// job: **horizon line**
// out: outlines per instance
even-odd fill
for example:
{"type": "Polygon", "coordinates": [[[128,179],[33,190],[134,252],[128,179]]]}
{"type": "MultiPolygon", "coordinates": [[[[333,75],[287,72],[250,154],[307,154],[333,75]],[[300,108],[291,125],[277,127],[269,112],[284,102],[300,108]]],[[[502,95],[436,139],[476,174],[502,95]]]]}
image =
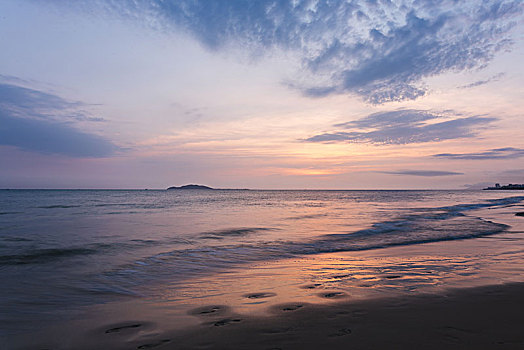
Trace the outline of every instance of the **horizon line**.
{"type": "MultiPolygon", "coordinates": [[[[483,188],[359,188],[283,188],[213,188],[209,189],[183,189],[180,191],[207,191],[211,190],[236,191],[444,191],[467,190],[480,190],[483,188]]],[[[36,190],[44,191],[48,190],[49,191],[97,191],[95,190],[104,191],[168,191],[173,192],[173,190],[169,190],[166,188],[0,188],[0,191],[15,191],[28,190],[38,191],[36,190]]]]}

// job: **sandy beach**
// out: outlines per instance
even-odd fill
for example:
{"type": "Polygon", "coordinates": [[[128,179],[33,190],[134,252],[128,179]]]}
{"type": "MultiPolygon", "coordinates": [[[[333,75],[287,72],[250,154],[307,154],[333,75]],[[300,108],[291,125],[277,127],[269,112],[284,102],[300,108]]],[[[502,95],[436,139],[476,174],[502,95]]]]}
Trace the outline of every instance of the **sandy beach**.
{"type": "Polygon", "coordinates": [[[373,300],[359,303],[343,302],[328,306],[293,304],[281,305],[273,309],[274,315],[270,317],[241,319],[238,323],[235,315],[201,315],[202,325],[184,334],[166,334],[165,340],[171,339],[170,345],[165,343],[165,349],[197,349],[202,348],[231,349],[382,349],[521,349],[524,345],[524,322],[521,315],[524,310],[524,283],[453,291],[448,294],[373,300]]]}
{"type": "Polygon", "coordinates": [[[169,320],[162,316],[162,322],[156,323],[149,318],[124,320],[118,323],[107,323],[107,318],[102,315],[88,321],[67,323],[58,328],[46,332],[46,340],[35,338],[34,346],[26,344],[23,349],[221,349],[430,349],[521,349],[524,345],[524,322],[522,315],[524,308],[524,283],[507,284],[454,290],[439,294],[423,294],[352,302],[349,296],[341,296],[341,300],[325,305],[296,302],[277,305],[271,308],[270,313],[262,316],[238,314],[223,305],[207,305],[190,311],[189,315],[194,321],[188,326],[176,325],[176,329],[170,328],[169,320]]]}

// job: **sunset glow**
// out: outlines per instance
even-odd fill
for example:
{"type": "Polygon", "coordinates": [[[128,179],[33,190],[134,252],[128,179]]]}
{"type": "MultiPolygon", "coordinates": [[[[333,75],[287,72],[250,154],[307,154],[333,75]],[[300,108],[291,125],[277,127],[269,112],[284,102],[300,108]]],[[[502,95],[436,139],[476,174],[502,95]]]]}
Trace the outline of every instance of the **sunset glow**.
{"type": "Polygon", "coordinates": [[[324,189],[415,188],[479,188],[496,182],[523,183],[524,131],[521,121],[524,108],[524,34],[522,1],[503,0],[454,2],[382,1],[341,2],[291,1],[112,1],[59,1],[5,0],[0,3],[1,38],[0,100],[0,188],[158,188],[187,183],[202,183],[221,188],[320,188],[324,189]]]}

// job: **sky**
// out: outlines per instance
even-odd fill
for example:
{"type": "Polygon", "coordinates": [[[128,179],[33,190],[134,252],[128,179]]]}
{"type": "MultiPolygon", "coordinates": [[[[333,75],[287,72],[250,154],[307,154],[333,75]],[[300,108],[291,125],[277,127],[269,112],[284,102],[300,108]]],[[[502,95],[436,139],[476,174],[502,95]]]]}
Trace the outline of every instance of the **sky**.
{"type": "Polygon", "coordinates": [[[524,3],[520,0],[400,0],[294,1],[241,0],[0,0],[0,188],[158,188],[193,183],[222,188],[286,189],[455,189],[480,188],[496,183],[524,183],[524,3]]]}

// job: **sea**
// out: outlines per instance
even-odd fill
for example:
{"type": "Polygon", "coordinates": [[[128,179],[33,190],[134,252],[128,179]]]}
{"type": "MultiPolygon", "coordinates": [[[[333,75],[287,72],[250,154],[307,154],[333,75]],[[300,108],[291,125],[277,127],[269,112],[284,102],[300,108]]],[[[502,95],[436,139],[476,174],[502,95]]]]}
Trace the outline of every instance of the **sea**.
{"type": "Polygon", "coordinates": [[[263,308],[268,296],[278,301],[319,297],[315,290],[345,290],[357,296],[366,295],[367,291],[390,293],[396,291],[412,293],[427,288],[458,286],[464,280],[471,284],[524,282],[523,218],[514,214],[524,211],[524,191],[432,190],[428,191],[248,190],[0,190],[0,336],[7,342],[12,335],[28,334],[47,325],[81,317],[89,308],[125,301],[154,301],[155,304],[197,306],[215,302],[228,303],[242,312],[252,307],[263,308]]]}

